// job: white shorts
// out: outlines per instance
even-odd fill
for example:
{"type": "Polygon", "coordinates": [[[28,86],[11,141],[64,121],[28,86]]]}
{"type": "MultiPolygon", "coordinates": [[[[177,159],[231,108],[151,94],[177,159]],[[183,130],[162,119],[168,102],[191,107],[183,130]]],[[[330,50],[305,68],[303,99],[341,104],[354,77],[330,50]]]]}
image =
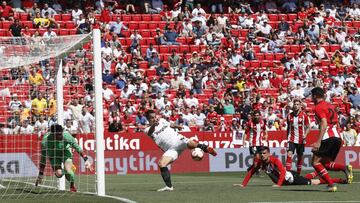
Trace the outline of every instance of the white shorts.
{"type": "Polygon", "coordinates": [[[188,138],[184,137],[183,138],[176,141],[172,143],[172,145],[167,149],[163,155],[164,156],[171,157],[173,162],[174,161],[175,161],[184,150],[187,149],[188,138]]]}

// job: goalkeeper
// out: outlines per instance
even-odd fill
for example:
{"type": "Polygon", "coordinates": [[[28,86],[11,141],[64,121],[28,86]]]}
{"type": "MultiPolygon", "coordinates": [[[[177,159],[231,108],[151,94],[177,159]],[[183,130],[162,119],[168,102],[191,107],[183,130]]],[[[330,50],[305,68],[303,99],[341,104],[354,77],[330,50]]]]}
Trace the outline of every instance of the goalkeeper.
{"type": "Polygon", "coordinates": [[[74,181],[75,177],[75,169],[76,169],[73,165],[73,156],[71,148],[74,148],[81,156],[85,162],[85,167],[91,171],[93,171],[92,165],[89,161],[88,158],[81,148],[76,142],[75,138],[71,134],[67,132],[63,132],[62,126],[58,124],[55,124],[50,127],[50,132],[44,135],[43,139],[41,143],[41,157],[39,169],[39,174],[37,179],[35,185],[41,184],[43,177],[46,164],[46,157],[48,157],[56,177],[61,178],[64,174],[66,178],[70,183],[70,192],[77,192],[74,181]],[[62,162],[64,165],[64,170],[62,167],[62,162]]]}

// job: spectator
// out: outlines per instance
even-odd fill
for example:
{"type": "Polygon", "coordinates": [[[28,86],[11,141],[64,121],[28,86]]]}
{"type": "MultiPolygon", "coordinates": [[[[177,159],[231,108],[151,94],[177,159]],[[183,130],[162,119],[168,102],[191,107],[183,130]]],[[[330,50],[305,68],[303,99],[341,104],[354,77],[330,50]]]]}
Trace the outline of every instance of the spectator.
{"type": "Polygon", "coordinates": [[[1,21],[10,20],[14,19],[13,18],[14,12],[15,12],[13,8],[11,6],[7,5],[7,2],[6,1],[2,1],[2,5],[0,7],[0,13],[1,21]]]}
{"type": "Polygon", "coordinates": [[[143,130],[146,126],[147,128],[148,122],[145,116],[144,117],[144,112],[142,111],[138,111],[138,113],[136,117],[135,125],[136,127],[135,131],[140,132],[138,131],[143,131],[143,130]]]}
{"type": "Polygon", "coordinates": [[[219,102],[221,103],[219,103],[223,110],[223,114],[228,115],[234,115],[235,113],[235,109],[233,104],[227,99],[226,98],[224,103],[219,102]]]}
{"type": "Polygon", "coordinates": [[[78,24],[79,19],[80,21],[80,16],[83,15],[83,11],[77,6],[72,10],[71,14],[72,12],[72,19],[75,24],[78,24]]]}
{"type": "Polygon", "coordinates": [[[43,135],[47,132],[48,128],[48,123],[45,119],[43,115],[41,115],[37,121],[35,123],[34,128],[34,132],[39,133],[42,135],[43,135]]]}
{"type": "Polygon", "coordinates": [[[145,9],[147,12],[148,13],[160,13],[163,9],[164,5],[162,1],[163,0],[151,0],[151,5],[147,3],[145,3],[145,9]]]}
{"type": "Polygon", "coordinates": [[[193,107],[198,108],[199,104],[199,102],[197,98],[195,98],[193,93],[191,91],[190,94],[189,98],[186,98],[185,101],[187,107],[191,108],[193,107]]]}
{"type": "Polygon", "coordinates": [[[63,11],[63,9],[61,5],[57,0],[53,0],[52,8],[54,9],[56,13],[62,13],[63,11]]]}
{"type": "Polygon", "coordinates": [[[123,21],[122,23],[120,17],[117,17],[116,20],[116,22],[115,22],[111,24],[110,23],[111,31],[112,29],[114,33],[119,37],[124,37],[126,36],[121,33],[123,29],[124,30],[128,30],[128,27],[123,24],[123,21]]]}
{"type": "Polygon", "coordinates": [[[16,131],[20,134],[30,134],[34,133],[34,127],[30,125],[30,121],[28,120],[24,120],[23,122],[22,120],[22,124],[21,127],[17,128],[20,130],[16,131]]]}
{"type": "Polygon", "coordinates": [[[35,13],[35,18],[34,16],[33,22],[36,28],[45,28],[49,27],[51,23],[50,20],[45,18],[41,17],[40,13],[35,13]]]}
{"type": "Polygon", "coordinates": [[[198,45],[202,44],[206,45],[206,41],[205,37],[206,33],[205,25],[204,27],[202,23],[200,20],[196,20],[198,21],[195,21],[195,26],[193,28],[193,36],[195,40],[194,40],[196,45],[198,45]]]}
{"type": "Polygon", "coordinates": [[[21,37],[21,33],[22,27],[20,23],[19,24],[19,19],[15,19],[14,23],[10,25],[9,30],[10,36],[15,37],[21,37]]]}
{"type": "Polygon", "coordinates": [[[35,17],[36,13],[40,13],[41,11],[38,6],[39,5],[35,2],[30,9],[27,9],[27,13],[29,13],[30,19],[31,20],[35,17]]]}
{"type": "Polygon", "coordinates": [[[12,99],[9,103],[8,109],[10,110],[12,114],[18,115],[22,112],[20,112],[21,108],[20,108],[22,105],[22,103],[19,99],[18,101],[18,96],[16,93],[12,95],[12,99]]]}
{"type": "Polygon", "coordinates": [[[76,134],[79,133],[79,128],[77,122],[73,121],[75,120],[70,119],[66,119],[65,122],[64,130],[65,130],[72,134],[76,134]]]}
{"type": "Polygon", "coordinates": [[[220,117],[220,122],[218,126],[218,131],[220,132],[224,132],[228,131],[228,126],[226,122],[224,117],[220,117]]]}
{"type": "Polygon", "coordinates": [[[47,15],[45,14],[48,13],[50,18],[51,18],[55,17],[53,16],[57,14],[55,10],[50,7],[49,7],[47,3],[45,3],[43,9],[41,11],[41,16],[44,18],[46,18],[47,15]]]}
{"type": "Polygon", "coordinates": [[[152,55],[148,62],[149,62],[149,66],[151,69],[155,69],[159,67],[160,63],[160,60],[158,55],[156,51],[154,50],[152,53],[152,55]]]}
{"type": "Polygon", "coordinates": [[[349,121],[346,125],[346,126],[343,132],[341,133],[343,138],[345,141],[345,145],[348,146],[355,146],[357,139],[358,136],[357,133],[352,126],[352,125],[349,121]]]}
{"type": "Polygon", "coordinates": [[[32,69],[30,70],[28,78],[29,78],[29,83],[33,85],[38,86],[44,83],[44,78],[43,78],[41,73],[37,71],[36,70],[35,66],[34,68],[30,68],[32,69]]]}
{"type": "Polygon", "coordinates": [[[142,41],[142,37],[138,32],[138,30],[134,30],[134,32],[135,33],[131,34],[130,39],[131,39],[130,52],[133,53],[133,52],[140,44],[141,39],[142,41]]]}
{"type": "Polygon", "coordinates": [[[165,40],[165,44],[170,45],[180,45],[180,43],[176,41],[176,40],[178,36],[177,32],[175,31],[174,26],[171,26],[170,29],[167,30],[164,34],[165,40]]]}
{"type": "Polygon", "coordinates": [[[122,124],[121,123],[121,119],[117,112],[111,112],[110,116],[109,117],[109,127],[108,131],[111,132],[118,132],[123,130],[122,124]]]}
{"type": "Polygon", "coordinates": [[[87,134],[88,133],[94,132],[95,128],[95,117],[88,112],[88,108],[84,106],[83,107],[80,115],[79,122],[80,132],[83,133],[87,134]]]}
{"type": "Polygon", "coordinates": [[[348,96],[349,100],[351,103],[351,107],[356,110],[357,109],[359,109],[360,107],[360,96],[358,88],[354,87],[351,89],[353,90],[352,94],[351,94],[348,96]]]}
{"type": "Polygon", "coordinates": [[[44,98],[42,93],[40,92],[38,92],[37,95],[37,97],[31,101],[31,112],[33,116],[37,117],[37,118],[46,113],[45,111],[47,110],[48,106],[46,99],[44,98]]]}
{"type": "Polygon", "coordinates": [[[109,88],[108,87],[105,82],[104,84],[103,82],[103,97],[105,100],[105,101],[109,102],[113,99],[114,95],[114,92],[109,88]]]}

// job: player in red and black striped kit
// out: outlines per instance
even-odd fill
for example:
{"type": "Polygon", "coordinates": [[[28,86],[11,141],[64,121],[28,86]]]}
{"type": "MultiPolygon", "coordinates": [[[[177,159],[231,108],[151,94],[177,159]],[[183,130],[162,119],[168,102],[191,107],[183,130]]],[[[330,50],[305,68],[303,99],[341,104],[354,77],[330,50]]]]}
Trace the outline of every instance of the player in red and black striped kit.
{"type": "MultiPolygon", "coordinates": [[[[280,160],[277,158],[272,156],[268,147],[261,147],[260,150],[261,155],[261,159],[257,161],[256,167],[252,167],[248,172],[242,183],[243,184],[234,184],[234,186],[246,187],[249,181],[255,172],[256,173],[259,169],[264,171],[270,178],[275,184],[273,187],[280,187],[283,185],[315,185],[327,183],[320,179],[314,179],[314,173],[309,174],[303,177],[298,174],[294,171],[286,171],[280,160]]],[[[338,183],[347,183],[347,181],[339,178],[335,178],[331,181],[338,183]]]]}
{"type": "Polygon", "coordinates": [[[267,141],[267,137],[266,124],[261,118],[261,114],[259,110],[257,110],[253,112],[252,120],[247,123],[244,139],[245,140],[246,140],[248,135],[249,137],[249,146],[250,154],[254,156],[255,157],[260,158],[260,156],[256,155],[259,153],[258,150],[263,144],[262,145],[263,138],[266,142],[267,141]]]}
{"type": "Polygon", "coordinates": [[[303,160],[303,155],[305,147],[305,139],[310,131],[310,120],[308,116],[301,110],[301,101],[296,99],[293,103],[292,113],[288,114],[287,119],[287,129],[288,143],[288,147],[286,165],[286,170],[290,172],[292,165],[292,159],[296,149],[297,159],[297,172],[300,176],[303,160]]]}
{"type": "Polygon", "coordinates": [[[334,162],[341,147],[342,141],[338,132],[338,116],[333,105],[325,101],[325,92],[321,87],[316,87],[311,90],[312,95],[312,99],[315,104],[315,110],[314,108],[316,118],[319,123],[319,136],[317,141],[313,145],[312,153],[313,152],[312,164],[314,168],[318,175],[326,181],[328,185],[328,191],[334,192],[338,190],[337,189],[329,175],[327,170],[338,171],[342,171],[345,173],[348,183],[351,183],[353,178],[352,171],[352,166],[350,165],[347,166],[340,164],[334,162]]]}

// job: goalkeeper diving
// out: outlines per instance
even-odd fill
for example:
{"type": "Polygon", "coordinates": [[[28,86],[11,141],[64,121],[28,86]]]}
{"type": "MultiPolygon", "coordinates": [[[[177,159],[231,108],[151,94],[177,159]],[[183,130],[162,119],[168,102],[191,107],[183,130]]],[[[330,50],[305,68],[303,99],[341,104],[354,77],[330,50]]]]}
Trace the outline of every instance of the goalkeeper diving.
{"type": "Polygon", "coordinates": [[[76,192],[77,190],[75,186],[75,172],[76,168],[73,164],[73,157],[72,148],[82,157],[85,162],[85,166],[88,170],[93,171],[93,167],[87,156],[81,148],[77,143],[74,137],[68,132],[64,131],[62,126],[58,124],[55,124],[50,127],[50,132],[46,133],[43,138],[41,144],[41,157],[39,167],[39,174],[35,184],[37,186],[42,183],[42,181],[46,164],[46,158],[48,158],[56,177],[61,178],[64,174],[66,179],[70,184],[70,192],[76,192]],[[62,163],[65,166],[62,169],[62,163]]]}

